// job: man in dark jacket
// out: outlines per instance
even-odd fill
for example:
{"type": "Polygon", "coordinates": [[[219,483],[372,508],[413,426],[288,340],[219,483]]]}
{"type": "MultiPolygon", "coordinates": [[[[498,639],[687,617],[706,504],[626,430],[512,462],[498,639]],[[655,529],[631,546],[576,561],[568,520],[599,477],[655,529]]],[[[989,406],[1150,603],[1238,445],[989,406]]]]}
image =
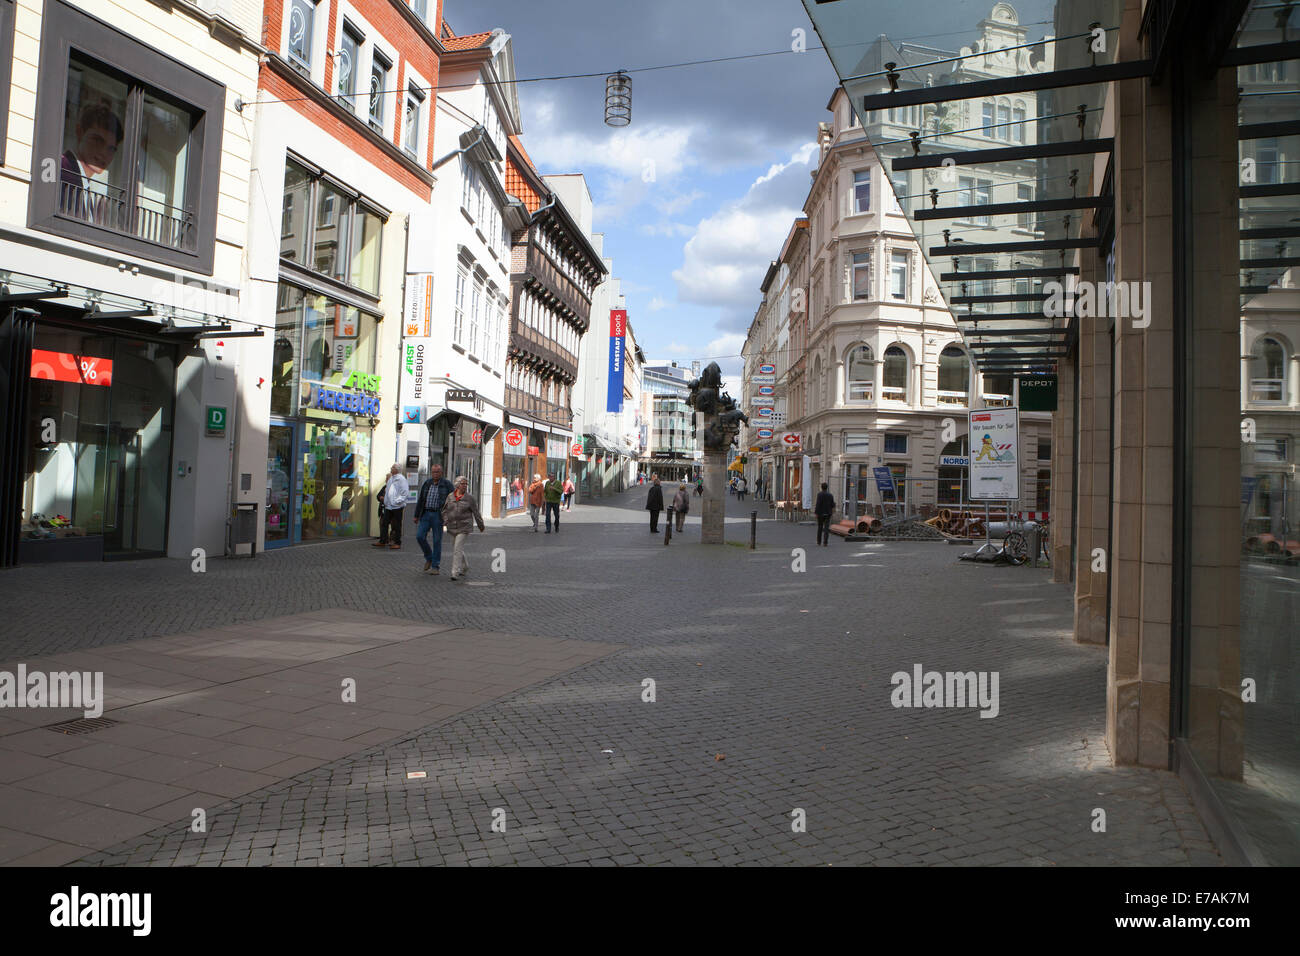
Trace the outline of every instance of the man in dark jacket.
{"type": "Polygon", "coordinates": [[[654,475],[648,494],[646,508],[650,513],[650,533],[657,533],[659,516],[664,507],[663,493],[658,476],[654,475]]]}
{"type": "Polygon", "coordinates": [[[454,490],[452,483],[443,477],[443,466],[435,464],[431,467],[430,476],[421,486],[416,502],[417,540],[426,558],[424,570],[433,575],[439,574],[444,523],[442,512],[443,505],[454,490]],[[433,535],[432,548],[425,539],[431,530],[433,535]]]}
{"type": "Polygon", "coordinates": [[[821,490],[816,499],[814,511],[817,521],[817,544],[822,545],[829,545],[829,529],[831,517],[835,509],[834,499],[828,489],[828,483],[822,483],[821,490]]]}

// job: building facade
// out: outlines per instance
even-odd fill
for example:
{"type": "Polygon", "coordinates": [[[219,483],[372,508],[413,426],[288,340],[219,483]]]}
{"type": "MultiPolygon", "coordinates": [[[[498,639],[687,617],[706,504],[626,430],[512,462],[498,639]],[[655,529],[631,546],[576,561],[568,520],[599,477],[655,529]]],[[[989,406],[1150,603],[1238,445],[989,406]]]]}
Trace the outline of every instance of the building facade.
{"type": "Polygon", "coordinates": [[[0,567],[26,561],[103,559],[223,553],[242,464],[232,464],[242,410],[237,371],[240,336],[256,331],[245,270],[250,193],[254,128],[242,105],[256,100],[261,10],[253,3],[223,4],[221,15],[190,3],[164,7],[106,0],[2,0],[0,7],[0,375],[5,407],[0,415],[0,567]]]}
{"type": "Polygon", "coordinates": [[[702,445],[698,434],[693,436],[694,411],[687,402],[689,395],[689,369],[672,362],[652,362],[645,365],[642,375],[642,418],[648,425],[648,442],[641,460],[641,471],[647,474],[658,474],[666,480],[688,480],[700,472],[703,458],[702,445]]]}

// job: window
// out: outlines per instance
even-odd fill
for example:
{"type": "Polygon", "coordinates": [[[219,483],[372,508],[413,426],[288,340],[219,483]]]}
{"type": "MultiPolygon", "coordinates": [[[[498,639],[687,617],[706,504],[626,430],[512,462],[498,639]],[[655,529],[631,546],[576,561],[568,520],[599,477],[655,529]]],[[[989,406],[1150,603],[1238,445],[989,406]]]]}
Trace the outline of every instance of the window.
{"type": "Polygon", "coordinates": [[[453,332],[453,341],[457,344],[463,344],[465,289],[468,278],[467,272],[463,269],[459,269],[456,275],[453,332]]]}
{"type": "Polygon", "coordinates": [[[1045,512],[1050,510],[1051,469],[1038,469],[1037,473],[1035,506],[1036,510],[1045,512]]]}
{"type": "Polygon", "coordinates": [[[945,404],[967,405],[969,393],[969,364],[966,354],[957,345],[949,345],[942,350],[939,360],[938,375],[938,403],[945,404]]]}
{"type": "Polygon", "coordinates": [[[906,300],[908,291],[909,269],[909,255],[907,251],[893,250],[891,254],[890,271],[890,281],[891,297],[898,300],[906,300]]]}
{"type": "Polygon", "coordinates": [[[997,119],[998,125],[997,134],[997,138],[1003,140],[1010,140],[1010,109],[1006,106],[999,105],[997,108],[997,119]]]}
{"type": "Polygon", "coordinates": [[[870,189],[871,175],[870,170],[854,171],[853,200],[855,213],[864,213],[870,211],[870,189]]]}
{"type": "Polygon", "coordinates": [[[1052,441],[1050,437],[1039,437],[1037,445],[1037,461],[1051,461],[1052,441]]]}
{"type": "Polygon", "coordinates": [[[1285,401],[1285,353],[1278,340],[1268,337],[1262,337],[1256,342],[1251,354],[1249,370],[1250,382],[1249,401],[1254,402],[1267,402],[1280,403],[1285,401]]]}
{"type": "Polygon", "coordinates": [[[379,288],[379,277],[381,234],[384,220],[378,213],[359,203],[354,207],[351,229],[349,280],[352,285],[377,295],[379,288]]]}
{"type": "Polygon", "coordinates": [[[884,437],[884,454],[907,454],[908,450],[908,435],[905,433],[886,433],[884,437]]]}
{"type": "Polygon", "coordinates": [[[892,192],[890,198],[890,207],[892,212],[901,214],[903,211],[903,203],[908,195],[908,184],[906,174],[892,178],[892,192]]]}
{"type": "Polygon", "coordinates": [[[886,349],[884,358],[882,398],[897,401],[905,401],[907,396],[907,385],[908,371],[906,354],[900,346],[891,346],[886,349]]]}
{"type": "Polygon", "coordinates": [[[316,6],[315,0],[292,0],[290,11],[288,37],[288,54],[290,62],[309,71],[311,67],[314,25],[316,6]]]}
{"type": "Polygon", "coordinates": [[[483,291],[482,285],[476,281],[472,293],[472,306],[470,314],[470,323],[468,349],[471,354],[478,354],[478,336],[481,318],[481,303],[483,291]]]}
{"type": "Polygon", "coordinates": [[[1278,464],[1287,464],[1287,440],[1283,438],[1261,438],[1255,443],[1254,456],[1255,463],[1278,464]]]}
{"type": "Polygon", "coordinates": [[[1273,184],[1281,182],[1278,144],[1276,138],[1255,140],[1256,178],[1256,184],[1273,184]]]}
{"type": "Polygon", "coordinates": [[[13,62],[14,28],[15,20],[15,0],[0,0],[0,166],[4,163],[11,80],[11,70],[13,62]]]}
{"type": "Polygon", "coordinates": [[[411,0],[411,7],[419,16],[421,20],[427,20],[427,0],[411,0]]]}
{"type": "MultiPolygon", "coordinates": [[[[961,204],[967,206],[985,205],[990,202],[989,193],[992,181],[963,176],[958,180],[961,193],[961,204]]],[[[965,220],[986,226],[990,224],[990,217],[968,214],[965,220]]]]}
{"type": "MultiPolygon", "coordinates": [[[[1017,185],[1017,202],[1024,203],[1032,202],[1034,194],[1032,184],[1022,183],[1017,185]]],[[[1019,213],[1017,219],[1017,225],[1022,228],[1031,229],[1034,227],[1035,217],[1032,212],[1026,212],[1024,213],[1019,213]]]]}
{"type": "Polygon", "coordinates": [[[1014,108],[1012,112],[1011,140],[1016,143],[1025,143],[1025,133],[1026,111],[1021,108],[1014,108]]]}
{"type": "Polygon", "coordinates": [[[357,80],[356,72],[359,66],[359,53],[363,40],[359,33],[345,21],[342,30],[340,46],[336,56],[337,88],[339,102],[354,113],[356,106],[357,80]]]}
{"type": "Polygon", "coordinates": [[[873,352],[869,346],[856,346],[850,353],[846,365],[847,401],[870,401],[872,397],[874,378],[873,352]]]}
{"type": "Polygon", "coordinates": [[[472,197],[474,193],[474,185],[477,173],[471,162],[462,153],[460,160],[462,175],[462,207],[466,212],[470,212],[472,207],[472,197]]]}
{"type": "Polygon", "coordinates": [[[370,125],[379,132],[384,131],[386,111],[385,105],[391,65],[383,55],[377,51],[373,54],[371,67],[368,118],[370,125]]]}
{"type": "Polygon", "coordinates": [[[990,137],[994,137],[994,104],[985,102],[983,105],[982,120],[982,130],[984,135],[990,137]]]}
{"type": "Polygon", "coordinates": [[[871,298],[870,291],[870,253],[852,253],[852,287],[854,300],[866,300],[871,298]]]}
{"type": "Polygon", "coordinates": [[[281,258],[378,296],[382,230],[387,217],[365,202],[346,192],[344,187],[327,179],[324,175],[291,158],[286,161],[281,248],[281,258]]]}
{"type": "Polygon", "coordinates": [[[869,452],[869,434],[865,432],[846,432],[844,438],[844,455],[849,456],[866,456],[869,452]]]}
{"type": "Polygon", "coordinates": [[[214,244],[222,125],[226,88],[66,5],[52,1],[47,6],[42,32],[32,176],[31,227],[130,254],[211,274],[214,244]],[[46,174],[43,157],[59,157],[60,172],[56,181],[46,174]],[[129,63],[134,73],[123,72],[108,63],[129,63]]]}
{"type": "Polygon", "coordinates": [[[418,159],[423,98],[423,94],[413,85],[408,88],[404,116],[403,145],[406,152],[414,158],[418,159]]]}

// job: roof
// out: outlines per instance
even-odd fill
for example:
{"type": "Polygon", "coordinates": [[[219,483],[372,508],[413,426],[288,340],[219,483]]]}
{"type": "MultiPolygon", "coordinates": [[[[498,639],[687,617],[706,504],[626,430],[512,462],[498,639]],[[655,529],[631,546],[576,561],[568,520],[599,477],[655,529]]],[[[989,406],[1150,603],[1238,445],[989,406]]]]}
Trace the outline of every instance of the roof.
{"type": "Polygon", "coordinates": [[[518,136],[512,134],[507,137],[509,142],[505,175],[505,183],[507,191],[524,202],[530,213],[536,213],[542,204],[542,199],[548,193],[540,173],[523,147],[518,136]]]}
{"type": "Polygon", "coordinates": [[[445,38],[444,45],[447,50],[452,52],[478,49],[487,45],[493,39],[493,33],[489,31],[460,37],[453,36],[445,38]]]}

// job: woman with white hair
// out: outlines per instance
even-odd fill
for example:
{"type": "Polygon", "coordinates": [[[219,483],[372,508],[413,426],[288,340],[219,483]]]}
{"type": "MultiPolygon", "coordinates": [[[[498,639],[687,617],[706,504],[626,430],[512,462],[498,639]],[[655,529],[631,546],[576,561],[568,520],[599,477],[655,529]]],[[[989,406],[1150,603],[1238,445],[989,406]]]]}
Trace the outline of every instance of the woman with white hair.
{"type": "Polygon", "coordinates": [[[480,533],[486,529],[476,501],[468,491],[468,479],[463,475],[457,477],[454,482],[454,490],[443,505],[442,514],[447,533],[453,535],[453,550],[451,574],[451,580],[456,581],[464,578],[468,570],[468,565],[465,555],[465,545],[475,523],[480,533]]]}

